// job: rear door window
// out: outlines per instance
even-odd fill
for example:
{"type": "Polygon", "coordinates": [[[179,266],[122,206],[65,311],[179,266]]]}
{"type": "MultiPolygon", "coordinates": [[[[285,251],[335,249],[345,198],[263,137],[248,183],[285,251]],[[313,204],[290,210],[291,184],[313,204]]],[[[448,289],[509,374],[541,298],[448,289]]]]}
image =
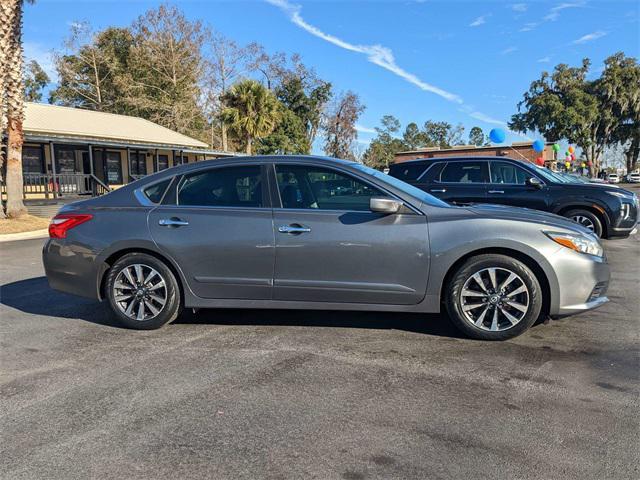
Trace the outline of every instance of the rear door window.
{"type": "Polygon", "coordinates": [[[447,162],[440,174],[440,182],[445,183],[485,183],[485,176],[484,172],[485,166],[485,162],[477,161],[457,161],[455,162],[447,162]]]}
{"type": "Polygon", "coordinates": [[[258,164],[249,166],[224,167],[201,171],[185,176],[178,189],[178,205],[188,206],[237,207],[263,207],[262,180],[261,168],[258,164]]]}

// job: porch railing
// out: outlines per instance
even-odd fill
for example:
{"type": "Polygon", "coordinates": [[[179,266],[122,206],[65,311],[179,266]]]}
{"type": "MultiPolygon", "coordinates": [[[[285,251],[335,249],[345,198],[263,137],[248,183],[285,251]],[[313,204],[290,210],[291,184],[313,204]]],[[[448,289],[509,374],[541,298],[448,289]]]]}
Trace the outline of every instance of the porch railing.
{"type": "MultiPolygon", "coordinates": [[[[74,173],[70,174],[66,173],[55,174],[55,179],[53,174],[37,173],[23,173],[23,195],[25,199],[29,195],[42,195],[45,199],[56,198],[72,195],[85,195],[98,196],[106,193],[110,191],[109,187],[94,175],[74,173]]],[[[6,194],[6,187],[2,184],[2,194],[6,194]]]]}

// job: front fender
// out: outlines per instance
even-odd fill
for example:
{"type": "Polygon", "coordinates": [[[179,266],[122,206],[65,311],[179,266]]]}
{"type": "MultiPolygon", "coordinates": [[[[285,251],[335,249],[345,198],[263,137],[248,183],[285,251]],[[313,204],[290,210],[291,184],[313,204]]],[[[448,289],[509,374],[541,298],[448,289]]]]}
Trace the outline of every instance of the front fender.
{"type": "Polygon", "coordinates": [[[558,307],[560,300],[558,277],[548,258],[561,249],[544,235],[538,225],[517,223],[499,220],[486,221],[466,219],[460,222],[443,222],[430,225],[430,234],[432,262],[427,290],[428,295],[441,298],[444,282],[451,270],[461,259],[485,253],[503,253],[513,252],[526,257],[536,264],[543,272],[549,285],[550,295],[550,306],[553,311],[558,307]],[[500,231],[504,231],[504,235],[498,236],[500,231]]]}

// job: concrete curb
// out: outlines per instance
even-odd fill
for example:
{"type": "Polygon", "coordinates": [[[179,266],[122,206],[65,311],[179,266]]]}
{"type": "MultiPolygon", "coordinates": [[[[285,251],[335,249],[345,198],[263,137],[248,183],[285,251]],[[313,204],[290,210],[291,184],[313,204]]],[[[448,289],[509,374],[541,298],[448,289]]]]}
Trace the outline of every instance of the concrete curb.
{"type": "Polygon", "coordinates": [[[48,237],[48,229],[43,229],[27,232],[16,233],[10,234],[0,234],[0,243],[7,242],[22,240],[35,239],[40,238],[44,238],[48,237]]]}

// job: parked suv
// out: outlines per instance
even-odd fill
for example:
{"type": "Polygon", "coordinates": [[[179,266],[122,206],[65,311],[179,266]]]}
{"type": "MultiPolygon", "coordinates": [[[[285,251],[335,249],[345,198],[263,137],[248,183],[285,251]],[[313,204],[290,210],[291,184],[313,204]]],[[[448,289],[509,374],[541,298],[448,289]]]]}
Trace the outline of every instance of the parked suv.
{"type": "Polygon", "coordinates": [[[635,228],[638,217],[638,198],[634,193],[615,186],[573,183],[546,169],[525,162],[503,157],[463,157],[459,158],[439,158],[415,160],[392,165],[389,174],[415,186],[450,203],[462,204],[475,203],[491,203],[542,210],[570,218],[595,232],[598,236],[607,238],[628,236],[635,228]]]}

